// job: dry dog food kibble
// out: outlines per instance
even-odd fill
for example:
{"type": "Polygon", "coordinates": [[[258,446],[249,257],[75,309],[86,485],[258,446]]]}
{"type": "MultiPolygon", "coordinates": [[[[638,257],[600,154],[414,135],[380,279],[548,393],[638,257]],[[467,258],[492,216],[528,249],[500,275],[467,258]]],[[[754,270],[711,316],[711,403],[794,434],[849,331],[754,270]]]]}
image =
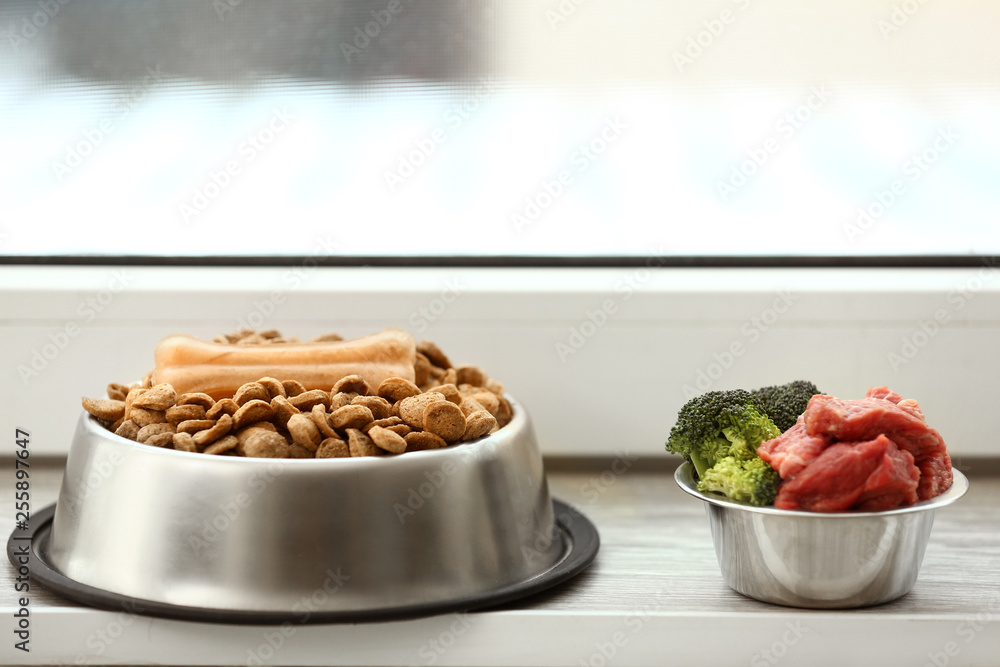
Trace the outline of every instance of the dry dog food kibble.
{"type": "Polygon", "coordinates": [[[153,447],[210,455],[273,458],[336,458],[386,456],[444,447],[485,437],[510,422],[513,415],[501,384],[474,365],[453,366],[448,357],[431,341],[414,342],[404,331],[391,330],[355,341],[345,341],[336,334],[323,335],[309,342],[328,365],[346,368],[351,359],[360,371],[337,377],[321,388],[321,376],[313,369],[301,380],[292,375],[306,360],[296,339],[282,337],[278,331],[243,331],[216,337],[212,343],[184,337],[169,337],[171,355],[164,371],[151,373],[135,385],[108,384],[106,399],[82,398],[84,409],[117,435],[153,447]],[[247,351],[219,362],[218,378],[205,374],[204,362],[210,345],[217,345],[224,356],[235,346],[247,351]],[[248,365],[267,373],[236,385],[232,380],[249,372],[233,359],[243,355],[248,365]],[[411,366],[399,365],[407,340],[410,347],[411,366]],[[183,394],[168,381],[151,381],[166,376],[182,380],[183,394]],[[401,369],[400,375],[385,375],[388,368],[401,369]],[[191,367],[179,359],[191,355],[191,367]],[[372,378],[365,378],[365,368],[372,369],[372,378]],[[224,394],[219,388],[232,387],[224,394]]]}

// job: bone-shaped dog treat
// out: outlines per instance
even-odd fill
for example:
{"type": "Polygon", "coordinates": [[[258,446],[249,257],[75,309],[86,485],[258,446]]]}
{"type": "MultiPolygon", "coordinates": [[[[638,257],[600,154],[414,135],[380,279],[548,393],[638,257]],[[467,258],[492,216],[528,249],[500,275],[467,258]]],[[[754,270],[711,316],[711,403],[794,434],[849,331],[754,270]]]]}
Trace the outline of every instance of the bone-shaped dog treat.
{"type": "Polygon", "coordinates": [[[216,343],[181,334],[166,337],[159,342],[154,353],[155,367],[152,377],[153,384],[170,383],[178,394],[201,391],[217,399],[232,396],[241,385],[267,376],[280,380],[297,380],[307,389],[330,390],[337,381],[349,375],[361,375],[371,387],[377,387],[385,378],[398,377],[413,381],[416,346],[414,339],[404,330],[389,328],[375,334],[353,340],[263,345],[237,345],[216,343]]]}

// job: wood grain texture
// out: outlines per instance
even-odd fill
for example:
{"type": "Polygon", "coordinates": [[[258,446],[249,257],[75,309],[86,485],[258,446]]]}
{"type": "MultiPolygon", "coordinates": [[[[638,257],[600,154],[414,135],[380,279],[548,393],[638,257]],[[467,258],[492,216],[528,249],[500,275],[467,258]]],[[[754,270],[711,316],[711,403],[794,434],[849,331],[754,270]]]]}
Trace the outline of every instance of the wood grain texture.
{"type": "MultiPolygon", "coordinates": [[[[478,614],[480,629],[506,627],[522,616],[544,635],[548,622],[552,632],[565,626],[566,618],[579,618],[581,627],[599,619],[611,629],[638,613],[653,619],[649,625],[666,632],[707,615],[749,632],[752,646],[754,628],[759,628],[769,643],[774,638],[774,623],[803,618],[820,631],[858,633],[872,643],[871,655],[893,655],[893,645],[879,646],[877,633],[869,635],[871,623],[925,622],[938,631],[926,645],[931,649],[942,644],[962,621],[989,613],[988,620],[995,620],[1000,607],[1000,479],[991,468],[984,475],[970,469],[971,490],[957,504],[939,511],[915,591],[892,603],[873,608],[832,612],[789,609],[757,602],[731,591],[721,579],[703,506],[676,488],[670,465],[640,459],[612,465],[610,461],[568,465],[555,461],[549,466],[548,479],[553,496],[578,508],[598,527],[602,541],[599,556],[587,571],[553,591],[478,614]]],[[[99,615],[34,585],[31,590],[32,616],[36,623],[69,613],[76,623],[90,623],[89,617],[99,615]]],[[[56,500],[62,473],[60,461],[32,464],[31,505],[36,511],[56,500]]],[[[180,636],[195,639],[204,634],[200,628],[210,627],[221,641],[243,642],[248,628],[150,621],[150,627],[167,627],[180,636]]],[[[5,615],[15,608],[14,571],[7,563],[0,568],[0,610],[5,615]]],[[[828,664],[831,658],[803,643],[797,657],[813,664],[828,664]]],[[[13,498],[13,467],[9,459],[0,478],[1,497],[13,498]]],[[[970,645],[980,653],[1000,643],[995,628],[988,625],[982,640],[970,645]]],[[[365,625],[332,629],[345,642],[366,632],[365,625]]],[[[633,644],[635,664],[656,664],[637,639],[633,644]]],[[[0,517],[0,529],[7,536],[14,527],[11,509],[0,517]]],[[[212,664],[246,664],[245,650],[212,664]]],[[[724,659],[733,656],[721,645],[701,657],[724,659]]],[[[143,640],[137,625],[132,638],[156,649],[156,633],[143,640]]],[[[304,627],[295,650],[304,650],[313,635],[304,627]]],[[[577,665],[588,656],[567,653],[564,664],[577,665]]],[[[968,649],[948,664],[955,666],[975,655],[968,649]]],[[[42,638],[36,640],[38,660],[46,656],[42,638]]],[[[404,621],[392,626],[421,628],[420,621],[404,621]]],[[[684,640],[682,636],[657,638],[663,645],[684,640]]],[[[437,664],[451,664],[462,655],[455,652],[437,664]]],[[[74,653],[52,654],[52,663],[74,653]]],[[[589,638],[581,635],[576,643],[588,647],[589,638]]],[[[558,661],[539,659],[537,664],[563,664],[558,661]]],[[[205,662],[190,663],[175,657],[176,664],[209,664],[205,662]]],[[[743,663],[751,662],[752,654],[745,650],[743,663]]],[[[922,648],[914,654],[922,660],[927,650],[922,648]]],[[[906,625],[893,637],[906,636],[906,625]]],[[[386,652],[386,664],[396,659],[386,652]]],[[[497,664],[484,657],[480,664],[497,664]]],[[[642,641],[654,641],[649,632],[642,641]]]]}

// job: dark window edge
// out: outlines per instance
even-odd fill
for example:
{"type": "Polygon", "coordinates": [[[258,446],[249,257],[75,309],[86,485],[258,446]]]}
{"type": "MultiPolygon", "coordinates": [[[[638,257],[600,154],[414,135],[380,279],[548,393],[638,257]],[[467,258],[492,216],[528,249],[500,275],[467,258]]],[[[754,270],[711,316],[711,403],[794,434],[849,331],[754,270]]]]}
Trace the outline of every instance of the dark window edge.
{"type": "Polygon", "coordinates": [[[0,265],[13,266],[158,266],[181,267],[274,267],[297,266],[406,268],[415,267],[450,268],[783,268],[959,268],[998,264],[998,256],[972,255],[844,256],[463,256],[318,256],[299,255],[277,256],[169,256],[137,255],[120,256],[100,255],[23,255],[0,257],[0,265]]]}

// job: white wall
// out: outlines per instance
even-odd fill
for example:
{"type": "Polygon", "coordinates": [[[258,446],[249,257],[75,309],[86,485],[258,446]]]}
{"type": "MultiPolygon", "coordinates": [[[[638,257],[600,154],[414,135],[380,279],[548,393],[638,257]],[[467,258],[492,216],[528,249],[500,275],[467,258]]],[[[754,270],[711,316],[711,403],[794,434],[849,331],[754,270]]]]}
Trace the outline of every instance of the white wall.
{"type": "Polygon", "coordinates": [[[804,378],[841,397],[861,397],[870,385],[883,384],[920,401],[932,426],[939,429],[956,455],[996,455],[992,415],[1000,366],[1000,270],[989,268],[954,270],[795,270],[639,269],[549,270],[256,268],[252,269],[60,267],[0,267],[0,302],[2,306],[0,362],[4,426],[9,435],[18,427],[31,432],[34,455],[66,453],[82,395],[99,396],[109,381],[130,382],[152,368],[152,348],[163,335],[183,331],[207,337],[237,328],[239,322],[273,310],[262,326],[305,337],[330,330],[355,337],[395,324],[438,342],[456,363],[476,363],[501,380],[532,414],[544,453],[551,455],[606,455],[621,449],[658,457],[689,385],[705,374],[700,388],[753,387],[804,378]],[[735,344],[737,356],[725,357],[735,344]]]}

